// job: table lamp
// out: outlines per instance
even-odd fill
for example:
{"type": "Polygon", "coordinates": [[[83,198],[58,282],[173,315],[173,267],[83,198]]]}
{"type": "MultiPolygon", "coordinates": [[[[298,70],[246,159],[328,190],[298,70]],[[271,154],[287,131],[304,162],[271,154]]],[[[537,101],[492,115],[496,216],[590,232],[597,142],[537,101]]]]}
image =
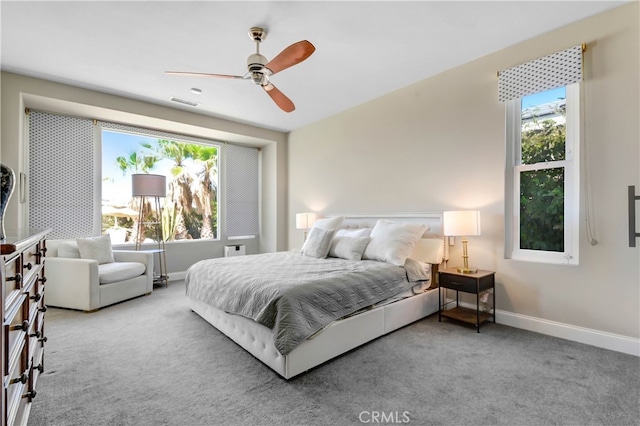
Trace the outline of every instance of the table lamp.
{"type": "Polygon", "coordinates": [[[475,236],[480,235],[480,212],[475,209],[470,211],[445,211],[443,216],[444,226],[444,236],[461,236],[463,247],[463,266],[456,269],[461,273],[471,274],[477,272],[478,268],[469,267],[468,263],[467,236],[475,236]]]}
{"type": "Polygon", "coordinates": [[[312,226],[315,222],[317,218],[316,213],[296,213],[296,229],[304,229],[304,239],[306,242],[307,232],[312,226]]]}

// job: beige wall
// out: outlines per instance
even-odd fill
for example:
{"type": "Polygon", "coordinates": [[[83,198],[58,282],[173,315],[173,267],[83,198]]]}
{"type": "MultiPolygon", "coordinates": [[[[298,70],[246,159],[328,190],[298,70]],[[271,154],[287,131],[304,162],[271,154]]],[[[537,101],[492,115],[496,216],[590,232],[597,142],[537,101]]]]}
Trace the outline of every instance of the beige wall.
{"type": "MultiPolygon", "coordinates": [[[[507,317],[532,318],[636,338],[640,337],[640,250],[627,247],[627,185],[639,185],[639,44],[638,3],[634,2],[530,40],[443,73],[293,132],[289,136],[289,247],[300,247],[303,234],[295,229],[295,212],[317,211],[327,214],[437,211],[454,209],[479,208],[482,215],[482,236],[470,238],[470,256],[472,265],[497,271],[497,308],[507,317]],[[585,42],[589,46],[585,55],[584,114],[584,140],[589,161],[583,162],[579,266],[538,264],[504,259],[504,181],[505,107],[497,99],[497,71],[585,42]],[[586,172],[589,176],[594,223],[599,243],[593,247],[588,243],[585,232],[584,187],[586,172]]],[[[452,265],[460,260],[460,243],[452,249],[452,265]]]]}
{"type": "MultiPolygon", "coordinates": [[[[1,72],[1,89],[2,101],[0,159],[17,173],[25,170],[26,156],[24,141],[25,107],[95,119],[111,121],[230,142],[261,147],[263,161],[261,175],[262,182],[261,219],[263,234],[259,242],[247,241],[247,251],[252,254],[262,250],[273,251],[286,246],[287,230],[282,218],[286,217],[286,191],[281,190],[286,184],[286,156],[287,134],[157,105],[15,74],[1,72]]],[[[170,243],[167,247],[168,272],[181,272],[197,260],[222,255],[225,240],[220,241],[182,242],[170,243]]],[[[10,201],[6,216],[7,233],[27,226],[26,205],[18,203],[18,197],[14,194],[10,201]]]]}

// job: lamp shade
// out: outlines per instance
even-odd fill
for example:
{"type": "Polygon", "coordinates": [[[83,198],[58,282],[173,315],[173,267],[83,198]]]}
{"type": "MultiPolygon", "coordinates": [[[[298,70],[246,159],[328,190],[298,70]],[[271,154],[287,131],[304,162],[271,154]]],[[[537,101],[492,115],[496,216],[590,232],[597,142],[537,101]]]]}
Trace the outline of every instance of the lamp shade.
{"type": "Polygon", "coordinates": [[[166,176],[153,174],[132,174],[132,196],[143,196],[166,197],[166,176]]]}
{"type": "Polygon", "coordinates": [[[296,229],[310,229],[315,222],[317,217],[316,213],[296,213],[296,229]]]}
{"type": "Polygon", "coordinates": [[[481,230],[480,225],[480,212],[476,210],[470,211],[445,211],[443,215],[444,227],[444,236],[475,236],[480,235],[481,230]]]}

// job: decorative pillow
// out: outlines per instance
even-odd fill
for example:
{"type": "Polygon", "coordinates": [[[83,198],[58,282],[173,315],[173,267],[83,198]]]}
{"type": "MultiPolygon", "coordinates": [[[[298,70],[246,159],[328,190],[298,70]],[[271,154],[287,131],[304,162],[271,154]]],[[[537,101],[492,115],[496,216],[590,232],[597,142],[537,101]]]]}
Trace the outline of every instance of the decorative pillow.
{"type": "Polygon", "coordinates": [[[326,230],[313,227],[310,232],[302,248],[302,254],[310,257],[321,258],[326,258],[329,252],[330,247],[333,235],[335,231],[333,230],[326,230]]]}
{"type": "Polygon", "coordinates": [[[397,266],[404,266],[406,260],[409,256],[418,239],[422,237],[423,233],[428,229],[428,226],[416,223],[395,223],[387,220],[381,219],[376,224],[371,233],[371,240],[367,246],[363,254],[363,259],[376,260],[393,264],[397,266]]]}
{"type": "Polygon", "coordinates": [[[114,258],[111,245],[111,241],[109,235],[98,236],[100,237],[83,238],[77,239],[77,243],[81,259],[94,259],[100,264],[109,263],[114,262],[114,258]]]}
{"type": "Polygon", "coordinates": [[[312,228],[319,228],[325,230],[337,230],[340,226],[344,220],[344,216],[336,216],[334,217],[324,218],[316,220],[312,228]]]}
{"type": "Polygon", "coordinates": [[[335,236],[358,237],[370,236],[372,229],[370,228],[358,228],[354,229],[341,229],[337,230],[335,236]]]}
{"type": "Polygon", "coordinates": [[[65,258],[81,258],[78,246],[76,241],[66,241],[59,244],[58,249],[58,257],[65,258]]]}
{"type": "Polygon", "coordinates": [[[367,236],[358,237],[338,236],[333,237],[333,238],[329,252],[329,256],[334,257],[357,261],[362,259],[362,255],[371,238],[367,236]]]}

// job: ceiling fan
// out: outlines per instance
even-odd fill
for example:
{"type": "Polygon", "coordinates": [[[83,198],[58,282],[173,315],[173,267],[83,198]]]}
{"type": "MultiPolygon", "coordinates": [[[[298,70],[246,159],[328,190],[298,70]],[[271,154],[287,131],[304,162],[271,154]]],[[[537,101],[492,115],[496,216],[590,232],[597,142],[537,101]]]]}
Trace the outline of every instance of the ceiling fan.
{"type": "Polygon", "coordinates": [[[260,43],[266,39],[267,31],[259,27],[252,27],[249,31],[249,37],[256,42],[256,53],[249,56],[247,60],[248,72],[242,76],[234,75],[217,74],[190,72],[166,71],[165,74],[176,75],[206,77],[249,80],[250,79],[257,85],[261,86],[277,105],[281,109],[286,112],[291,112],[296,109],[294,103],[270,82],[270,77],[275,74],[305,60],[315,51],[315,47],[307,40],[300,41],[291,45],[286,48],[270,61],[260,54],[259,49],[260,43]]]}

